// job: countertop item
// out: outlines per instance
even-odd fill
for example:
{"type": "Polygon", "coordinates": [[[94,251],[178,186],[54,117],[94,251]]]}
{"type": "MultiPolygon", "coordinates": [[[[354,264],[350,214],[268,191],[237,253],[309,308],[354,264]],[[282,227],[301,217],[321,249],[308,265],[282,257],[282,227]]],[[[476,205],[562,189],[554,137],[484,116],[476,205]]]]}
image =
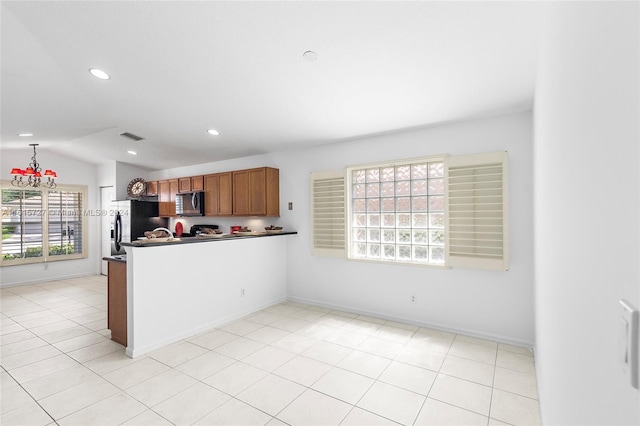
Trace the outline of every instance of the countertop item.
{"type": "Polygon", "coordinates": [[[220,238],[187,237],[179,238],[175,238],[172,240],[159,239],[159,238],[135,241],[130,243],[122,243],[123,246],[138,247],[142,247],[166,245],[186,244],[195,243],[200,243],[216,241],[223,241],[245,239],[250,238],[248,239],[271,237],[275,237],[285,235],[294,235],[298,233],[294,231],[288,231],[275,234],[259,233],[248,235],[225,235],[220,238]]]}
{"type": "Polygon", "coordinates": [[[126,255],[114,255],[116,256],[104,257],[103,256],[102,260],[112,262],[119,262],[126,263],[126,255]]]}

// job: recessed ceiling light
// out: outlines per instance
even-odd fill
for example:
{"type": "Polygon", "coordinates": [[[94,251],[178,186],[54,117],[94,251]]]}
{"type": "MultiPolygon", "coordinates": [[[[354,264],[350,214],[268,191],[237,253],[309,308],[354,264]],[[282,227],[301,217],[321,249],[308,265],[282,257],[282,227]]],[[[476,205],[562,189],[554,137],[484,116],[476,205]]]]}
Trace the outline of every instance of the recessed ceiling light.
{"type": "Polygon", "coordinates": [[[93,76],[99,79],[105,80],[109,80],[110,78],[110,76],[105,72],[99,69],[91,68],[90,67],[89,71],[93,76]]]}
{"type": "Polygon", "coordinates": [[[309,50],[303,53],[303,58],[308,61],[316,61],[317,59],[317,53],[309,50]]]}
{"type": "Polygon", "coordinates": [[[30,137],[34,135],[33,133],[19,133],[18,136],[21,137],[30,137]]]}
{"type": "Polygon", "coordinates": [[[137,155],[137,152],[133,151],[134,150],[132,150],[126,151],[130,154],[133,155],[137,155]]]}
{"type": "Polygon", "coordinates": [[[219,131],[218,131],[214,129],[210,129],[206,131],[211,135],[217,136],[220,135],[219,131]]]}

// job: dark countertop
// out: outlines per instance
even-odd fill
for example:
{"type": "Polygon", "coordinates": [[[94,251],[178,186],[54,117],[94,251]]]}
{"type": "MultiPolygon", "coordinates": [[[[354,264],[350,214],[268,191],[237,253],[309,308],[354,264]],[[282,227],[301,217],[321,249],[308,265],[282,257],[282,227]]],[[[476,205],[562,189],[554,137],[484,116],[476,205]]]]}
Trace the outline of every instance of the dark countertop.
{"type": "Polygon", "coordinates": [[[115,255],[117,256],[104,257],[101,259],[106,261],[117,262],[126,263],[126,255],[115,255]]]}
{"type": "MultiPolygon", "coordinates": [[[[274,234],[260,233],[256,235],[224,235],[226,236],[216,238],[212,237],[178,237],[173,241],[152,241],[155,239],[150,239],[142,241],[136,241],[129,243],[120,243],[121,246],[130,247],[152,247],[183,244],[198,243],[218,241],[224,241],[244,239],[251,239],[269,237],[275,237],[285,235],[294,235],[298,233],[294,231],[287,231],[274,234]]],[[[110,258],[104,258],[104,260],[113,260],[110,258]]]]}

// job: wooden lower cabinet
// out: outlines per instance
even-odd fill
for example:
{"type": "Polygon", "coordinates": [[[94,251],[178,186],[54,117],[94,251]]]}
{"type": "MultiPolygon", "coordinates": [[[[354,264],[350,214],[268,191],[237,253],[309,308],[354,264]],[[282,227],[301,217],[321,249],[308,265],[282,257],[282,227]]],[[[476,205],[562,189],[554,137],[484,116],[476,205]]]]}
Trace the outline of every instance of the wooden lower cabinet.
{"type": "Polygon", "coordinates": [[[126,289],[127,275],[126,263],[119,261],[108,261],[108,328],[111,332],[111,339],[116,342],[121,344],[127,347],[127,293],[126,289]]]}

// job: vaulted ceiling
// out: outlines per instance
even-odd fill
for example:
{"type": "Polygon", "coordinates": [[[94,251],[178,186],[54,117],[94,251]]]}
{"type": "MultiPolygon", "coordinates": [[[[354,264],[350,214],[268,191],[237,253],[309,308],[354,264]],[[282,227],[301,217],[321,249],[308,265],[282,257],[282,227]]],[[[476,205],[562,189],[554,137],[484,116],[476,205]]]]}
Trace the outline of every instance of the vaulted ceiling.
{"type": "Polygon", "coordinates": [[[359,2],[113,1],[1,1],[1,149],[20,149],[29,154],[28,143],[40,143],[39,151],[47,150],[95,163],[116,160],[151,169],[163,169],[348,140],[373,134],[393,132],[445,122],[530,109],[533,101],[538,40],[543,4],[532,2],[359,2]],[[87,69],[100,68],[112,77],[108,80],[95,79],[87,69]],[[126,131],[145,138],[138,142],[119,136],[126,131]],[[307,50],[317,54],[314,62],[302,56],[307,50]],[[219,137],[206,133],[211,128],[219,130],[219,137]],[[23,131],[35,134],[30,137],[18,137],[23,131]]]}

